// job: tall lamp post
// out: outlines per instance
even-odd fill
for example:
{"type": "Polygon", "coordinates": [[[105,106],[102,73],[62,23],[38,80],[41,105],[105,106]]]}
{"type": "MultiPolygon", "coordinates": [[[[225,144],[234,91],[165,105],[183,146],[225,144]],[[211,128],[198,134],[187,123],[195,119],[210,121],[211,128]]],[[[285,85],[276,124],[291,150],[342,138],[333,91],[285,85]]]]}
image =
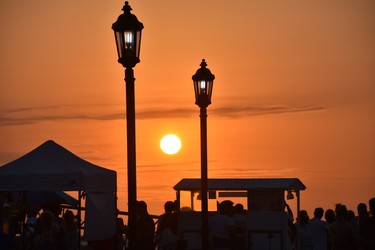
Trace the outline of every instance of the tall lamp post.
{"type": "Polygon", "coordinates": [[[134,86],[135,81],[133,67],[140,62],[139,56],[140,52],[141,33],[143,28],[143,23],[139,22],[136,16],[130,13],[131,8],[126,0],[126,2],[122,9],[124,13],[120,15],[115,23],[113,23],[112,28],[114,31],[118,56],[118,61],[125,69],[126,97],[127,138],[128,175],[128,203],[129,249],[135,250],[136,237],[137,212],[136,208],[137,204],[136,183],[136,158],[135,125],[135,109],[134,86]]]}
{"type": "Polygon", "coordinates": [[[202,246],[203,250],[209,249],[208,230],[208,201],[207,194],[208,190],[207,163],[207,105],[211,104],[211,99],[213,87],[213,82],[215,77],[206,66],[207,65],[204,59],[203,59],[200,65],[201,66],[192,77],[194,86],[195,94],[195,102],[200,108],[200,119],[201,141],[201,205],[202,203],[201,212],[201,224],[202,246]]]}

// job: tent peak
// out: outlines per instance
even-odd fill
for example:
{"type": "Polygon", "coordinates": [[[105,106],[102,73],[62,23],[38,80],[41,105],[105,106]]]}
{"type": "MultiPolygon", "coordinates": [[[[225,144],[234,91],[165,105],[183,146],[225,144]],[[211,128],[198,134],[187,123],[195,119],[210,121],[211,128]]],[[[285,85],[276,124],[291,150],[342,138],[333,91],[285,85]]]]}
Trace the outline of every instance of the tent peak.
{"type": "Polygon", "coordinates": [[[74,154],[62,146],[49,139],[38,147],[26,154],[0,167],[0,190],[11,191],[52,191],[61,190],[68,191],[75,190],[98,191],[105,191],[116,192],[116,171],[100,167],[85,160],[74,154]]]}
{"type": "Polygon", "coordinates": [[[57,144],[55,141],[50,139],[50,140],[45,141],[44,145],[45,144],[57,144]]]}

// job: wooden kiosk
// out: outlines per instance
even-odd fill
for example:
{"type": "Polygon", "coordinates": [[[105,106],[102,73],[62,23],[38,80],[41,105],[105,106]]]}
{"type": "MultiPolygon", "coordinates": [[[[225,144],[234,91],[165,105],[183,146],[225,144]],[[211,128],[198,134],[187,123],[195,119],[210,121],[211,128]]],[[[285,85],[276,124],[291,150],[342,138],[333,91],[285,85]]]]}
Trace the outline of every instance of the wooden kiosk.
{"type": "MultiPolygon", "coordinates": [[[[306,189],[305,185],[297,178],[235,178],[233,179],[208,179],[208,200],[209,218],[217,213],[217,204],[224,200],[231,200],[234,204],[241,203],[245,209],[244,213],[234,215],[234,219],[237,226],[243,228],[244,234],[240,236],[243,241],[241,249],[258,250],[268,249],[273,250],[288,250],[293,248],[290,239],[288,231],[288,220],[294,220],[286,209],[287,200],[293,200],[295,193],[296,200],[290,202],[296,206],[295,211],[295,216],[299,213],[300,207],[300,191],[306,189]]],[[[184,178],[175,185],[178,207],[178,236],[180,244],[187,250],[196,250],[201,249],[201,216],[200,212],[201,208],[200,191],[201,186],[200,179],[196,179],[184,178]]]]}

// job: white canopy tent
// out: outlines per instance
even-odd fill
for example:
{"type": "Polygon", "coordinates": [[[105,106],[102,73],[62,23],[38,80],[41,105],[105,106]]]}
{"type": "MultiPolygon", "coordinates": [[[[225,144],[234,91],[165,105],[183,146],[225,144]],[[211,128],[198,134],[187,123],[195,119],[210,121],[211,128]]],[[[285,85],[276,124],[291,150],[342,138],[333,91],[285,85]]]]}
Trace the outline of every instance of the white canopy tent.
{"type": "Polygon", "coordinates": [[[30,152],[19,158],[11,162],[0,167],[0,191],[83,191],[87,192],[86,201],[84,236],[87,241],[109,239],[115,237],[116,223],[116,195],[117,185],[116,172],[112,170],[106,169],[90,163],[75,155],[63,147],[51,140],[49,140],[30,152]]]}

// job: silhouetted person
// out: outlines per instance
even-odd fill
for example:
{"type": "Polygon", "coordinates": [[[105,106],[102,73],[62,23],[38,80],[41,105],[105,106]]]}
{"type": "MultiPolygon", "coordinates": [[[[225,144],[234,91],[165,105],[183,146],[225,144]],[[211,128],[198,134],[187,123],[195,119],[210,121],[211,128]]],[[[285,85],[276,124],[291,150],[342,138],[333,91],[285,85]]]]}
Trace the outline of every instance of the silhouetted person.
{"type": "Polygon", "coordinates": [[[347,215],[347,220],[350,224],[351,222],[355,217],[355,214],[353,210],[348,210],[347,215]]]}
{"type": "Polygon", "coordinates": [[[234,245],[236,250],[241,250],[245,248],[246,243],[248,239],[247,238],[246,230],[247,226],[247,211],[241,203],[238,203],[233,206],[233,212],[235,223],[235,232],[233,236],[234,238],[234,245]]]}
{"type": "Polygon", "coordinates": [[[375,197],[369,200],[369,202],[370,216],[367,218],[363,220],[363,224],[361,221],[359,231],[360,243],[361,247],[365,250],[374,250],[375,248],[375,197]]]}
{"type": "Polygon", "coordinates": [[[292,211],[290,207],[287,203],[285,203],[286,215],[287,217],[288,233],[291,244],[294,245],[297,238],[297,229],[295,224],[294,223],[294,216],[292,211]]]}
{"type": "Polygon", "coordinates": [[[238,214],[238,215],[246,213],[245,212],[244,207],[241,203],[237,203],[233,208],[234,214],[238,214]]]}
{"type": "Polygon", "coordinates": [[[72,211],[70,210],[66,210],[63,216],[62,227],[63,236],[65,244],[65,249],[68,250],[74,250],[78,249],[78,244],[79,240],[78,235],[78,226],[74,215],[72,211]]]}
{"type": "Polygon", "coordinates": [[[369,217],[369,214],[367,210],[367,205],[364,203],[359,203],[357,206],[357,216],[356,216],[351,220],[351,224],[355,240],[356,240],[358,248],[360,250],[362,249],[360,239],[359,230],[361,223],[369,217]]]}
{"type": "Polygon", "coordinates": [[[33,241],[34,248],[37,250],[52,250],[59,249],[61,248],[59,236],[59,229],[58,225],[54,222],[54,218],[53,214],[49,211],[44,211],[39,218],[41,229],[41,230],[35,237],[33,241]]]}
{"type": "Polygon", "coordinates": [[[303,250],[312,250],[313,248],[313,234],[309,227],[308,228],[309,220],[310,220],[308,214],[306,210],[301,210],[299,213],[299,214],[297,222],[298,223],[297,227],[299,231],[299,239],[300,249],[303,250]]]}
{"type": "Polygon", "coordinates": [[[60,227],[62,226],[62,222],[63,220],[61,216],[62,210],[61,205],[57,203],[51,203],[46,205],[45,211],[49,211],[53,214],[54,218],[54,223],[60,227]]]}
{"type": "Polygon", "coordinates": [[[26,250],[27,249],[32,249],[33,241],[33,239],[36,233],[36,225],[38,220],[37,217],[38,212],[37,209],[30,208],[27,213],[27,218],[24,230],[24,232],[23,237],[24,235],[23,242],[24,240],[23,244],[26,250]]]}
{"type": "Polygon", "coordinates": [[[210,218],[209,223],[209,228],[212,235],[212,242],[214,250],[226,250],[233,249],[234,245],[233,236],[236,231],[235,223],[233,217],[233,202],[228,200],[224,200],[219,205],[219,213],[210,218]]]}
{"type": "Polygon", "coordinates": [[[164,205],[164,207],[165,213],[160,216],[159,219],[156,232],[156,236],[158,241],[158,249],[161,250],[173,250],[177,248],[177,215],[176,210],[175,203],[171,201],[167,201],[164,205]]]}
{"type": "Polygon", "coordinates": [[[324,214],[325,220],[326,222],[331,225],[335,222],[336,218],[336,214],[335,214],[334,210],[330,209],[327,209],[325,212],[325,216],[324,214]]]}
{"type": "Polygon", "coordinates": [[[328,231],[327,248],[329,250],[331,250],[332,246],[332,241],[331,230],[332,226],[336,219],[336,216],[334,210],[330,209],[327,209],[324,216],[327,223],[329,229],[328,231]]]}
{"type": "Polygon", "coordinates": [[[124,237],[124,236],[126,237],[128,233],[128,228],[121,217],[117,217],[116,220],[116,245],[118,250],[122,250],[124,249],[126,245],[126,241],[124,237]]]}
{"type": "Polygon", "coordinates": [[[324,212],[323,208],[319,207],[314,209],[314,218],[309,221],[309,225],[308,226],[312,232],[313,234],[313,249],[316,250],[327,250],[327,243],[329,226],[326,222],[321,220],[323,216],[324,212]]]}
{"type": "Polygon", "coordinates": [[[349,222],[348,221],[348,216],[347,209],[345,205],[338,204],[336,207],[336,220],[333,224],[331,229],[332,243],[332,250],[351,250],[355,249],[355,243],[352,231],[352,229],[349,222]]]}
{"type": "Polygon", "coordinates": [[[139,250],[154,250],[155,248],[154,237],[155,227],[154,222],[152,218],[149,214],[147,210],[147,206],[146,202],[142,201],[138,201],[137,204],[137,212],[138,216],[137,223],[137,232],[136,249],[139,250]]]}

